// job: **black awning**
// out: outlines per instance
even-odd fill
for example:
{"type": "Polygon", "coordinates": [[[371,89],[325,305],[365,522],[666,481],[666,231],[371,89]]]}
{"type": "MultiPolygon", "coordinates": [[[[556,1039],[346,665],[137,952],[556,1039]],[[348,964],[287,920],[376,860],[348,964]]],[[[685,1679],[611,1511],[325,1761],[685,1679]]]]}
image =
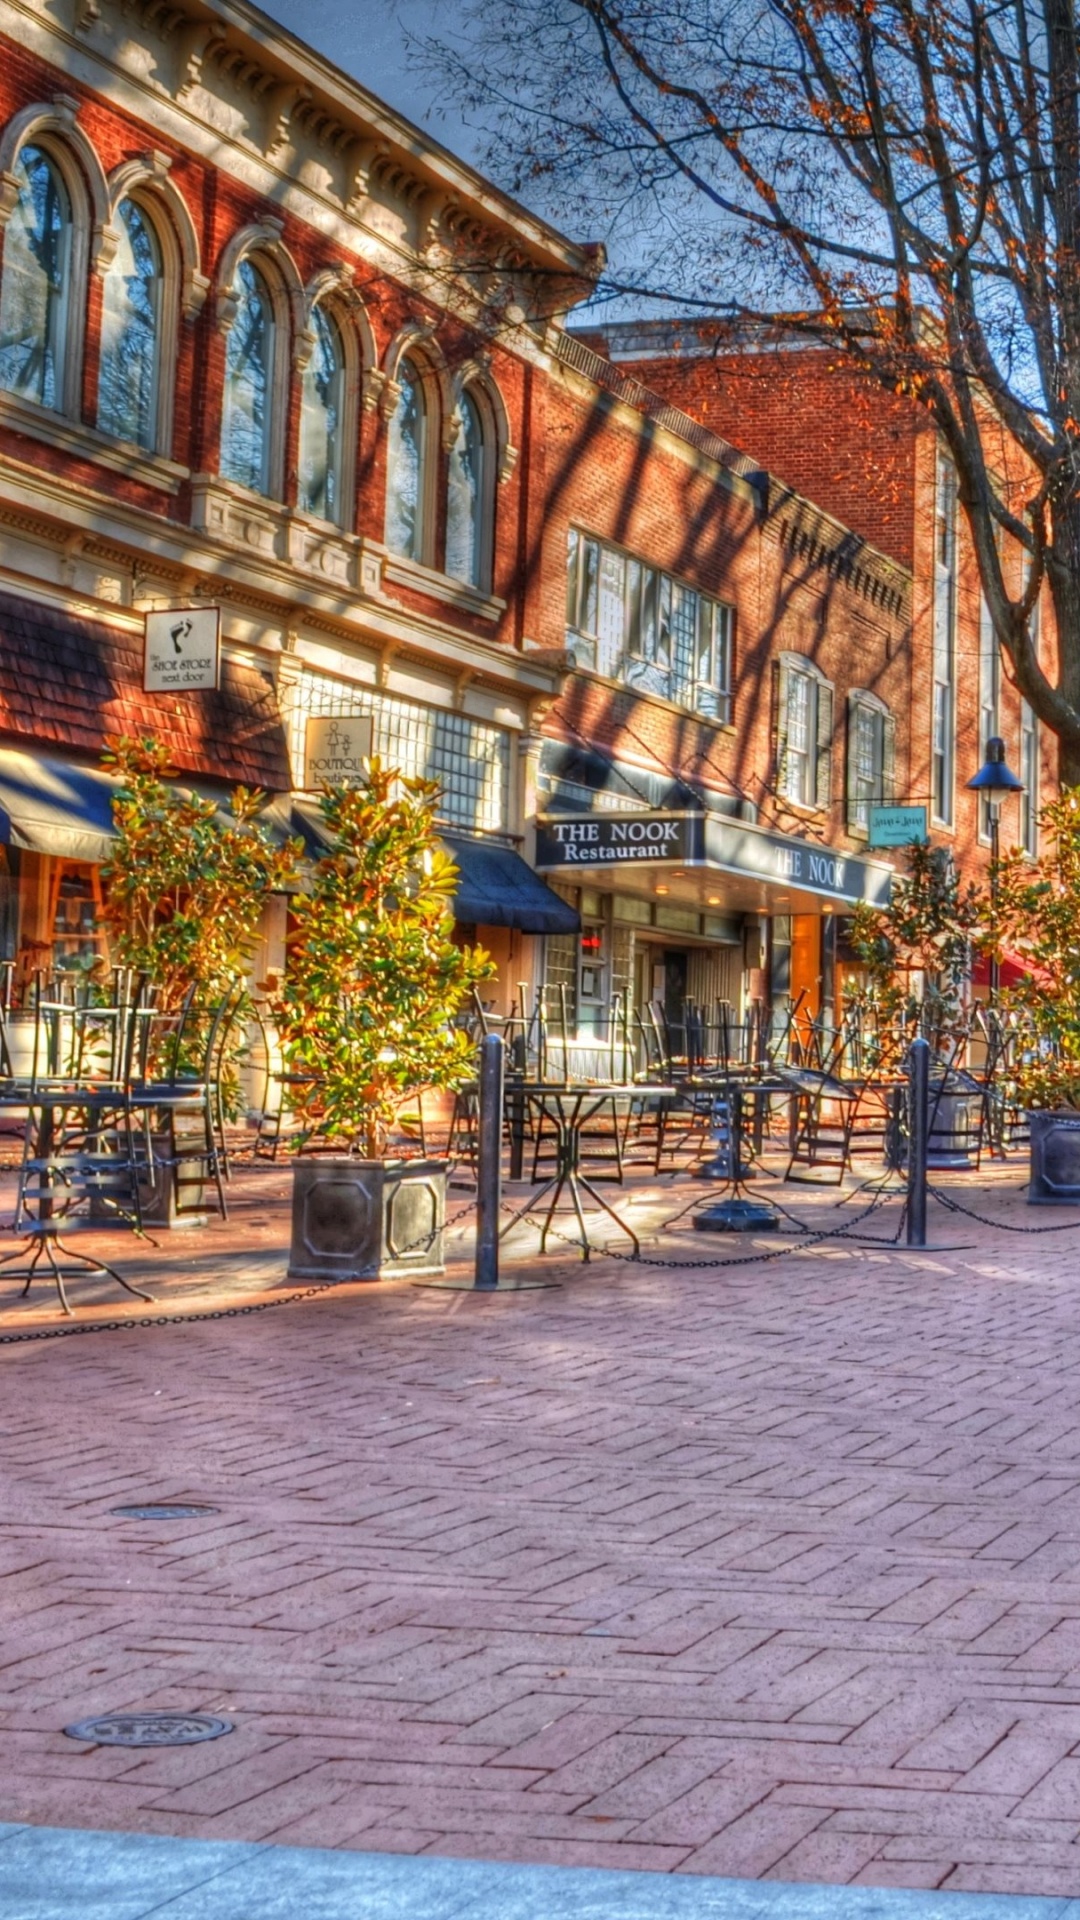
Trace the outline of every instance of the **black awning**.
{"type": "Polygon", "coordinates": [[[447,851],[458,865],[459,875],[454,902],[455,915],[460,921],[477,925],[506,927],[533,934],[576,934],[580,929],[580,917],[576,909],[557,895],[515,850],[499,843],[446,834],[441,836],[447,851]]]}
{"type": "MultiPolygon", "coordinates": [[[[578,933],[581,922],[577,910],[561,898],[524,860],[515,850],[501,843],[445,832],[439,838],[459,869],[453,904],[455,918],[466,924],[506,927],[533,934],[578,933]]],[[[293,801],[293,829],[301,836],[310,855],[318,857],[330,843],[318,801],[310,796],[293,801]]]]}

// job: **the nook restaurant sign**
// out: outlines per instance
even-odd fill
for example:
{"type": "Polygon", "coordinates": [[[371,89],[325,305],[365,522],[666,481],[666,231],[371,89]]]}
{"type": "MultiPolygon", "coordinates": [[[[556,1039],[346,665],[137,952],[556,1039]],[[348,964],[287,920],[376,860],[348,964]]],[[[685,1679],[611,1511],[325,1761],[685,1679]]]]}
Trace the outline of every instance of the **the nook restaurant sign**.
{"type": "Polygon", "coordinates": [[[537,866],[540,870],[637,865],[643,862],[712,868],[791,886],[846,901],[864,900],[884,905],[889,897],[891,870],[884,864],[862,860],[823,846],[713,814],[657,811],[619,814],[549,815],[537,821],[537,866]]]}

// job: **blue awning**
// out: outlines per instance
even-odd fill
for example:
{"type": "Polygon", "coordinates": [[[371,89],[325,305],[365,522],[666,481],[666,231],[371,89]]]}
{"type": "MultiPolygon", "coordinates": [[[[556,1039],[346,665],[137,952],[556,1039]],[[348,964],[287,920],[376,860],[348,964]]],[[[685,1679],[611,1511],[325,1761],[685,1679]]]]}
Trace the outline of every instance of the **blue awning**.
{"type": "Polygon", "coordinates": [[[98,864],[108,861],[113,843],[112,799],[119,783],[102,770],[10,749],[0,749],[0,843],[28,851],[98,864]]]}
{"type": "MultiPolygon", "coordinates": [[[[479,839],[466,834],[443,830],[439,838],[459,869],[453,904],[454,915],[462,923],[491,927],[505,927],[532,934],[578,933],[581,919],[576,909],[557,895],[514,849],[497,841],[479,839]]],[[[328,836],[318,801],[312,797],[296,799],[293,804],[294,829],[302,837],[310,853],[316,857],[328,848],[328,836]]]]}
{"type": "Polygon", "coordinates": [[[454,912],[459,921],[478,925],[510,928],[533,934],[566,934],[579,932],[581,923],[577,910],[553,891],[514,849],[496,842],[445,833],[440,838],[458,867],[459,878],[454,901],[454,912]]]}

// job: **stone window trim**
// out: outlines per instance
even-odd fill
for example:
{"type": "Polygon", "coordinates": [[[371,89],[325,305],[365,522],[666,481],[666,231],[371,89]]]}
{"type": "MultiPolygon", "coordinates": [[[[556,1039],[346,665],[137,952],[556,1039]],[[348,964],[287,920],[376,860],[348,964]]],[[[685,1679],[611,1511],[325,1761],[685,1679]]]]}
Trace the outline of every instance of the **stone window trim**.
{"type": "Polygon", "coordinates": [[[240,307],[235,284],[241,263],[248,259],[264,283],[273,309],[273,361],[270,375],[268,401],[270,412],[269,451],[267,465],[267,498],[278,501],[285,500],[286,451],[293,367],[302,367],[314,344],[307,326],[307,309],[304,286],[294,261],[283,240],[284,223],[269,216],[238,231],[227,243],[220,258],[215,279],[217,332],[224,338],[230,333],[240,307]]]}
{"type": "Polygon", "coordinates": [[[775,658],[774,667],[776,790],[778,798],[806,813],[827,812],[832,800],[832,745],[835,693],[832,682],[809,656],[784,650],[775,658]],[[806,746],[798,749],[791,742],[792,707],[799,680],[805,682],[808,698],[806,746]],[[795,791],[796,753],[805,763],[800,771],[804,792],[795,791]]]}
{"type": "Polygon", "coordinates": [[[111,209],[107,182],[95,149],[75,119],[81,103],[65,95],[56,95],[52,102],[32,104],[13,116],[0,135],[0,236],[19,202],[20,182],[15,169],[24,146],[35,146],[56,167],[68,197],[71,216],[71,250],[63,351],[56,406],[48,411],[72,421],[81,420],[88,281],[91,267],[103,276],[115,253],[117,238],[111,226],[111,209]]]}
{"type": "MultiPolygon", "coordinates": [[[[401,369],[404,361],[419,386],[422,411],[422,431],[420,485],[417,503],[418,537],[416,553],[402,556],[434,572],[441,571],[438,547],[444,442],[454,410],[449,371],[441,348],[434,336],[434,324],[410,321],[395,334],[385,353],[382,366],[383,382],[379,395],[379,408],[384,426],[388,431],[402,393],[401,369]]],[[[387,497],[387,520],[389,525],[389,490],[387,497]]]]}
{"type": "Polygon", "coordinates": [[[344,393],[337,463],[340,495],[338,516],[332,524],[345,532],[354,532],[357,506],[356,479],[361,414],[374,408],[377,392],[371,376],[376,372],[376,350],[374,336],[363,300],[352,282],[352,269],[344,264],[317,272],[303,289],[303,324],[294,361],[301,372],[314,349],[313,314],[319,306],[334,319],[344,354],[344,393]]]}

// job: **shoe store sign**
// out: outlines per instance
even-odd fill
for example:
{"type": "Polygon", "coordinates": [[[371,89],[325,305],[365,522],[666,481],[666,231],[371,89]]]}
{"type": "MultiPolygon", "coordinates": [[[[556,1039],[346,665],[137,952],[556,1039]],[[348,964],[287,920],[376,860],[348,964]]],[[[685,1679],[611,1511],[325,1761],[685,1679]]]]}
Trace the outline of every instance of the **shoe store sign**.
{"type": "Polygon", "coordinates": [[[365,763],[372,754],[373,721],[371,714],[311,717],[306,721],[303,790],[316,793],[326,785],[334,783],[359,784],[365,777],[365,763]]]}
{"type": "Polygon", "coordinates": [[[218,607],[199,606],[147,612],[145,616],[144,691],[162,692],[218,689],[220,674],[220,611],[218,607]]]}

